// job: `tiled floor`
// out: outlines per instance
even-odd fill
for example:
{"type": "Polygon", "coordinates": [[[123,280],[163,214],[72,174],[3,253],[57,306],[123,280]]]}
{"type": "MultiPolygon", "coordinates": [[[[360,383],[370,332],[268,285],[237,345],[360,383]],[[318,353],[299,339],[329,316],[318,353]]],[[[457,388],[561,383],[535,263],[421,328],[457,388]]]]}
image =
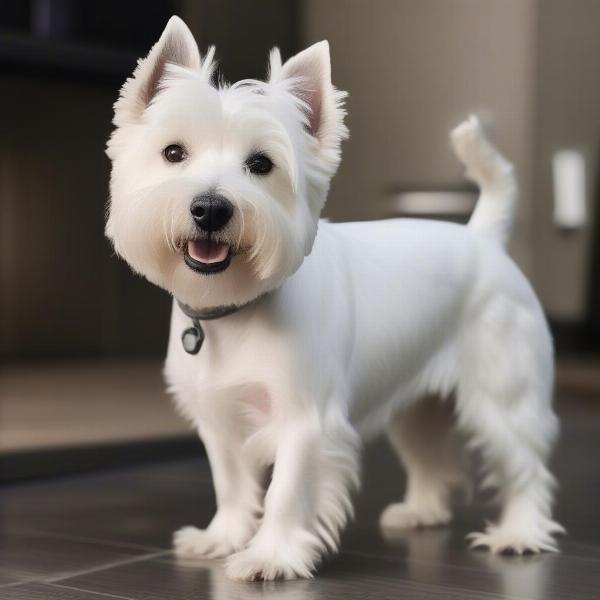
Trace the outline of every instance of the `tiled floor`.
{"type": "Polygon", "coordinates": [[[132,600],[270,599],[275,600],[399,599],[422,600],[528,599],[597,600],[600,596],[600,409],[563,401],[564,433],[555,462],[561,485],[557,518],[570,530],[561,554],[515,558],[495,557],[466,549],[463,535],[481,525],[482,519],[493,513],[481,505],[460,507],[453,527],[407,533],[385,540],[376,529],[376,516],[386,502],[399,496],[404,482],[386,448],[381,443],[369,449],[365,460],[363,490],[357,500],[358,519],[345,536],[341,555],[325,562],[314,581],[240,584],[225,579],[220,562],[178,561],[170,551],[171,531],[184,524],[208,522],[214,506],[209,472],[203,459],[182,460],[97,474],[10,486],[1,491],[2,533],[0,540],[0,600],[99,600],[113,598],[132,600]]]}

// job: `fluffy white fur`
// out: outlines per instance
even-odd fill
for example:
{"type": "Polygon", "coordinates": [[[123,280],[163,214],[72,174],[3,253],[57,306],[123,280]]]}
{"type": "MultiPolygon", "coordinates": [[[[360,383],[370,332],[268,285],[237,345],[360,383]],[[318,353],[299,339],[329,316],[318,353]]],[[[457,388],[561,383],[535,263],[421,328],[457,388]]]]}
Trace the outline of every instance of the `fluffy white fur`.
{"type": "Polygon", "coordinates": [[[257,301],[236,313],[204,324],[207,340],[197,356],[184,353],[179,335],[191,322],[174,303],[165,373],[178,407],[197,427],[211,463],[218,509],[207,528],[184,527],[174,535],[178,554],[227,558],[226,574],[241,580],[310,577],[325,553],[337,550],[341,532],[352,512],[351,494],[358,488],[361,438],[386,431],[409,475],[405,499],[384,509],[380,522],[387,529],[443,524],[451,520],[450,491],[465,483],[459,437],[481,453],[486,471],[484,484],[497,488],[502,509],[497,523],[472,536],[472,543],[495,552],[556,550],[553,535],[562,529],[550,516],[554,481],[545,464],[559,428],[551,406],[553,375],[552,344],[543,313],[532,289],[503,249],[511,228],[516,192],[511,166],[487,142],[473,117],[452,133],[455,150],[482,193],[469,227],[410,219],[333,225],[319,220],[345,135],[343,95],[331,85],[328,43],[318,43],[282,64],[277,50],[271,54],[269,81],[243,81],[231,86],[211,84],[212,49],[203,61],[185,23],[173,16],[161,38],[124,87],[115,108],[115,129],[107,149],[113,164],[107,233],[119,255],[136,271],[195,309],[257,301]],[[218,237],[236,252],[228,269],[211,276],[194,273],[182,260],[183,247],[197,234],[189,210],[193,196],[214,188],[235,204],[235,215],[218,237]],[[266,176],[250,175],[243,167],[248,154],[258,150],[268,153],[276,168],[266,176]],[[181,164],[166,163],[161,151],[172,142],[184,145],[188,156],[181,164]],[[430,394],[455,397],[454,404],[420,400],[430,394]],[[273,464],[272,479],[265,493],[262,481],[273,464]]]}

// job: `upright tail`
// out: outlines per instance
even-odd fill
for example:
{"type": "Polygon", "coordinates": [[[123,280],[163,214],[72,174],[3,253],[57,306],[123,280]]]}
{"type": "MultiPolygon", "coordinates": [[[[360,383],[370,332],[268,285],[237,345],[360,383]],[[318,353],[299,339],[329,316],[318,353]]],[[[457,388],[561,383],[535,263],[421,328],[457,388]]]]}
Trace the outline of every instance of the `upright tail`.
{"type": "Polygon", "coordinates": [[[456,154],[466,168],[466,175],[480,187],[480,196],[474,211],[467,225],[493,240],[505,247],[511,234],[518,192],[512,165],[492,146],[485,136],[478,119],[471,115],[466,121],[462,123],[451,132],[451,138],[456,154]]]}

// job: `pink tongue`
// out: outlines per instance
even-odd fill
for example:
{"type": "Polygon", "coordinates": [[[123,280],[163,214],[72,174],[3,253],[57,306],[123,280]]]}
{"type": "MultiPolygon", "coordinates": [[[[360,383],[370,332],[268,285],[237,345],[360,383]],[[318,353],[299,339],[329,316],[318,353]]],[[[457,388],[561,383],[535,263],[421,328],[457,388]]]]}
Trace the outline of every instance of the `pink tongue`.
{"type": "Polygon", "coordinates": [[[188,252],[191,258],[197,261],[207,264],[222,262],[226,259],[229,251],[229,245],[225,243],[212,241],[213,240],[192,240],[188,242],[188,252]]]}

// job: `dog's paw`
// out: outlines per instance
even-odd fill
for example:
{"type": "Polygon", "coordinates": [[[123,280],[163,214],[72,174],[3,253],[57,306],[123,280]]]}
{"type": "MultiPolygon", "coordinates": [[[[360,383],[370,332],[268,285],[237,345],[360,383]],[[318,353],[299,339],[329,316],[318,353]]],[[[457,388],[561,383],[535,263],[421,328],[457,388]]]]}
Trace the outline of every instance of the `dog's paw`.
{"type": "Polygon", "coordinates": [[[514,555],[536,554],[542,552],[559,552],[553,534],[565,532],[559,524],[553,524],[553,528],[541,528],[537,530],[515,529],[491,525],[487,526],[485,531],[472,533],[467,536],[471,549],[488,549],[491,553],[509,556],[514,555]]]}
{"type": "Polygon", "coordinates": [[[201,529],[191,526],[186,526],[175,532],[173,538],[173,544],[176,556],[187,558],[223,558],[237,551],[230,540],[224,539],[209,529],[201,529]]]}
{"type": "Polygon", "coordinates": [[[428,508],[424,506],[418,507],[401,502],[388,505],[381,514],[379,522],[382,529],[410,529],[439,526],[449,523],[452,517],[450,511],[446,508],[441,506],[428,508]]]}
{"type": "Polygon", "coordinates": [[[257,520],[231,515],[217,515],[207,529],[201,529],[191,526],[184,527],[175,532],[173,539],[173,544],[176,555],[181,557],[218,558],[224,558],[244,548],[255,533],[257,520]]]}
{"type": "Polygon", "coordinates": [[[323,552],[322,544],[317,537],[305,531],[300,531],[295,534],[286,538],[258,535],[246,549],[232,555],[227,560],[225,573],[230,579],[245,581],[268,581],[281,579],[286,580],[301,578],[311,578],[323,552]]]}

